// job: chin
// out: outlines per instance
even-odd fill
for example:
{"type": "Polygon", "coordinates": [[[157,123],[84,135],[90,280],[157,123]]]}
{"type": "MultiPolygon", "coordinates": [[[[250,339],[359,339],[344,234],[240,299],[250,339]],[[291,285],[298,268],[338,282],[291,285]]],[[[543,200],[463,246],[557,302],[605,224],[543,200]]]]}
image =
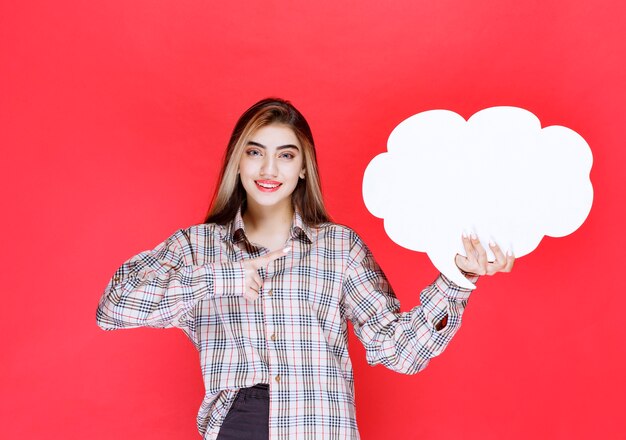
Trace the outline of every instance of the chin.
{"type": "Polygon", "coordinates": [[[256,205],[263,207],[275,207],[277,208],[286,204],[291,205],[292,199],[291,194],[284,196],[276,194],[269,196],[266,194],[262,194],[251,196],[249,192],[247,195],[248,204],[251,201],[256,205]]]}
{"type": "MultiPolygon", "coordinates": [[[[265,199],[265,200],[257,198],[252,198],[248,197],[248,200],[253,200],[253,201],[256,205],[269,208],[274,207],[278,208],[284,204],[285,204],[286,200],[283,199],[279,200],[269,200],[265,199]]],[[[291,203],[291,199],[289,199],[289,203],[291,203]]]]}

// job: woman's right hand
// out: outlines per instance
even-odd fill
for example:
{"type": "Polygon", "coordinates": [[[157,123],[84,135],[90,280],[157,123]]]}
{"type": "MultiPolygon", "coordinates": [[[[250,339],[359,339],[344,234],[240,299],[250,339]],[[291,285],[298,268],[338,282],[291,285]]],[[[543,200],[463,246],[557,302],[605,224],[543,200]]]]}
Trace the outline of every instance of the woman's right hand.
{"type": "Polygon", "coordinates": [[[290,251],[290,247],[284,247],[286,248],[273,251],[260,257],[244,260],[243,261],[245,273],[245,283],[244,298],[249,301],[254,301],[258,298],[260,289],[263,283],[262,279],[258,272],[260,268],[265,267],[275,260],[285,255],[290,251]]]}

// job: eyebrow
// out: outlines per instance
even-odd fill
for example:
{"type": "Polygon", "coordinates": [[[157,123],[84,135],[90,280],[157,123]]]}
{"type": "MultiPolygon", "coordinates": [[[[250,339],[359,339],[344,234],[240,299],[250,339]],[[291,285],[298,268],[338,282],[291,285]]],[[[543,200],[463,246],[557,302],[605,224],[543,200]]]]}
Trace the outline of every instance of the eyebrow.
{"type": "MultiPolygon", "coordinates": [[[[287,145],[278,146],[276,150],[282,150],[292,148],[294,148],[299,151],[299,147],[295,145],[291,144],[287,144],[287,145]]],[[[259,147],[265,149],[267,149],[267,147],[257,142],[253,141],[249,141],[247,145],[251,145],[259,147]]]]}

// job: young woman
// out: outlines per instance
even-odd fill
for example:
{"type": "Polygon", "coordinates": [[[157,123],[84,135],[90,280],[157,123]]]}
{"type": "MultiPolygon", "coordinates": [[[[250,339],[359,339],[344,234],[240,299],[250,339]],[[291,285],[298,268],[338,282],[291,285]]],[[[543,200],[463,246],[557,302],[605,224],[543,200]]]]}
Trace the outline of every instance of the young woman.
{"type": "MultiPolygon", "coordinates": [[[[256,103],[239,118],[229,142],[214,201],[204,224],[179,230],[153,250],[143,252],[124,263],[115,273],[98,305],[97,324],[106,330],[141,326],[182,328],[199,351],[206,392],[197,420],[200,433],[207,439],[358,439],[352,369],[348,351],[347,320],[351,321],[372,365],[381,364],[396,371],[412,375],[425,367],[431,358],[442,352],[458,329],[470,291],[456,286],[442,275],[420,293],[421,305],[403,313],[389,283],[361,238],[350,228],[330,222],[323,203],[313,138],[306,120],[288,101],[270,98],[256,103]]],[[[497,261],[488,263],[486,253],[476,237],[463,237],[467,258],[457,254],[456,263],[473,281],[479,275],[511,270],[515,258],[492,245],[497,261]]]]}

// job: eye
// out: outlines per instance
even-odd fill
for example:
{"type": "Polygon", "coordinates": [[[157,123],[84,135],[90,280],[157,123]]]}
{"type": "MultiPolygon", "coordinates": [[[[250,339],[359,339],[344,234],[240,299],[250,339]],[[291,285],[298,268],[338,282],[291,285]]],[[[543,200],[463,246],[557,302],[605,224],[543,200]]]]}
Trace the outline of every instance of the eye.
{"type": "Polygon", "coordinates": [[[250,149],[246,151],[246,155],[253,157],[260,156],[261,154],[261,152],[257,149],[250,149]]]}
{"type": "Polygon", "coordinates": [[[287,159],[291,159],[295,158],[295,154],[291,152],[282,152],[279,157],[287,159]]]}

